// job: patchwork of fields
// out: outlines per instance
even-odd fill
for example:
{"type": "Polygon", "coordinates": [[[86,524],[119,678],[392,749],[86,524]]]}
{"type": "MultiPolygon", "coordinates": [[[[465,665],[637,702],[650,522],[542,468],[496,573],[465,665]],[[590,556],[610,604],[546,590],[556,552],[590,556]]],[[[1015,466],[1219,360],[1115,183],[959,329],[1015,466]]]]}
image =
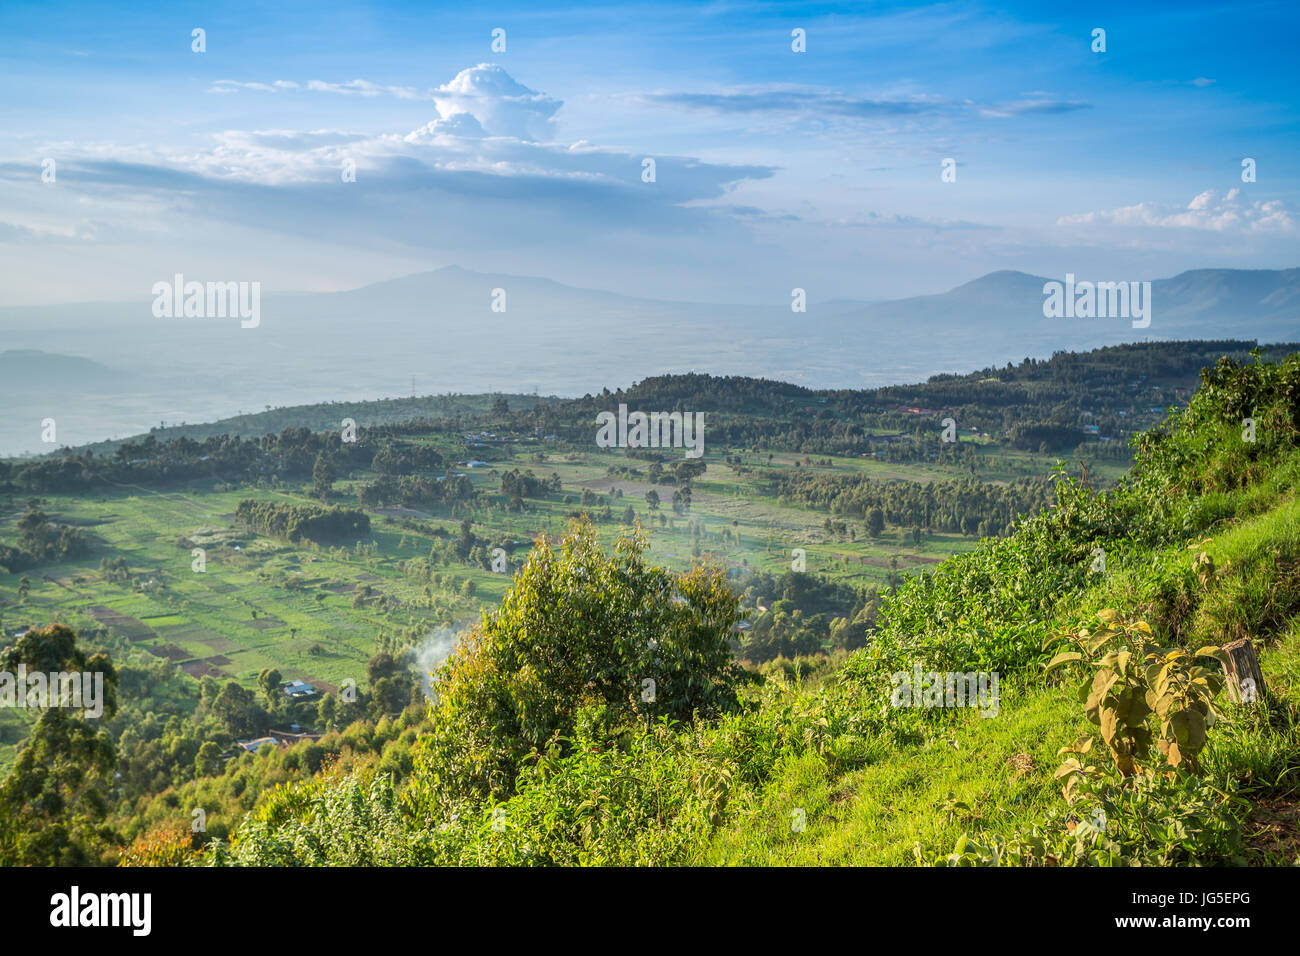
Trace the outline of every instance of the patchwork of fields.
{"type": "MultiPolygon", "coordinates": [[[[461,562],[447,563],[434,574],[406,567],[411,560],[427,558],[437,538],[454,537],[467,516],[479,537],[514,544],[510,568],[519,566],[537,535],[562,533],[585,491],[599,496],[593,514],[608,502],[613,519],[596,524],[606,542],[621,531],[627,505],[649,532],[651,559],[678,570],[701,558],[741,571],[786,572],[801,552],[806,570],[857,588],[880,587],[974,545],[974,537],[933,531],[917,542],[904,528],[889,527],[873,540],[856,519],[844,534],[825,530],[826,511],[780,501],[771,494],[772,478],[792,470],[922,482],[962,477],[954,468],[890,463],[863,458],[821,457],[814,462],[786,452],[742,459],[755,473],[739,474],[717,453],[708,456],[708,472],[693,481],[690,509],[676,514],[669,503],[673,487],[612,472],[630,465],[621,454],[564,449],[538,459],[521,455],[465,472],[481,494],[475,505],[453,505],[436,514],[411,508],[372,509],[372,539],[363,545],[326,547],[259,536],[236,525],[234,511],[244,498],[310,504],[309,485],[228,486],[205,480],[160,487],[106,486],[102,494],[46,495],[41,506],[54,522],[77,527],[93,537],[95,549],[89,557],[0,577],[0,610],[6,630],[58,621],[130,649],[114,655],[121,664],[139,651],[174,663],[187,678],[212,677],[254,687],[259,671],[275,667],[285,680],[303,680],[323,691],[336,691],[347,679],[365,685],[365,666],[385,632],[417,646],[420,634],[455,633],[501,601],[513,577],[461,562]],[[513,467],[559,477],[562,489],[512,512],[499,492],[500,472],[513,467]],[[644,496],[655,487],[664,502],[651,510],[644,496]],[[126,574],[104,566],[107,561],[124,560],[126,574]],[[17,594],[20,577],[30,582],[25,598],[17,594]],[[194,548],[203,549],[203,569],[199,570],[194,548]]],[[[980,479],[1007,480],[1049,470],[1055,459],[982,446],[980,479]]],[[[336,503],[351,506],[368,474],[335,483],[336,503]]],[[[0,762],[8,763],[20,730],[0,737],[0,762]]],[[[14,499],[0,527],[8,537],[22,510],[14,499]]],[[[0,722],[26,722],[23,714],[7,713],[0,722]]]]}

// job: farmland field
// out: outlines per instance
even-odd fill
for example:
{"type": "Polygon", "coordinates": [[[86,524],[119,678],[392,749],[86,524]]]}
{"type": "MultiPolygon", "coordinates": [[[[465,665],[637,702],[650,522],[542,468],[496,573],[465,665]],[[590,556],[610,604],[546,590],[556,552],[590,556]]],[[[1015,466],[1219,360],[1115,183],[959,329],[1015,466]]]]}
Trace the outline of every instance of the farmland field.
{"type": "MultiPolygon", "coordinates": [[[[562,534],[585,491],[598,496],[620,518],[597,525],[606,542],[627,528],[621,520],[628,504],[649,533],[649,558],[679,571],[703,558],[734,570],[778,575],[790,569],[800,548],[806,570],[854,588],[878,588],[975,544],[973,536],[933,530],[916,542],[905,528],[889,527],[873,538],[859,525],[837,535],[826,532],[826,512],[773,497],[769,486],[783,474],[862,475],[886,481],[926,482],[961,477],[958,467],[880,462],[858,456],[751,455],[735,450],[736,463],[756,467],[758,474],[743,475],[728,466],[733,450],[709,448],[704,475],[693,482],[689,513],[675,514],[667,502],[653,510],[644,496],[656,486],[645,479],[609,473],[628,464],[623,454],[531,442],[488,467],[463,471],[483,497],[475,504],[453,505],[438,514],[402,507],[372,509],[373,535],[363,546],[296,544],[250,532],[236,523],[234,513],[244,498],[301,504],[312,503],[310,484],[277,483],[231,487],[213,479],[172,483],[154,488],[124,484],[106,485],[99,494],[47,494],[41,506],[53,521],[86,530],[97,543],[91,556],[25,571],[31,591],[17,599],[18,575],[0,576],[0,599],[6,628],[57,619],[86,634],[100,634],[129,659],[145,652],[178,664],[178,681],[207,675],[251,686],[265,668],[328,690],[350,679],[362,684],[378,635],[464,628],[504,597],[511,575],[462,564],[446,567],[433,594],[427,577],[408,572],[407,562],[427,555],[435,541],[455,534],[466,517],[482,536],[515,544],[514,567],[537,536],[562,534]],[[562,489],[512,512],[497,491],[501,471],[516,465],[558,477],[562,489]],[[100,566],[109,558],[124,558],[129,575],[115,575],[100,566]],[[204,551],[203,570],[196,570],[195,547],[204,551]]],[[[979,473],[995,480],[1047,473],[1057,458],[1005,452],[986,444],[979,448],[979,473]]],[[[15,730],[3,734],[0,762],[11,763],[21,717],[0,711],[0,726],[14,722],[15,730]]],[[[360,473],[334,485],[339,499],[348,500],[373,474],[360,473]]],[[[0,530],[0,539],[12,535],[22,512],[12,494],[0,530]]]]}

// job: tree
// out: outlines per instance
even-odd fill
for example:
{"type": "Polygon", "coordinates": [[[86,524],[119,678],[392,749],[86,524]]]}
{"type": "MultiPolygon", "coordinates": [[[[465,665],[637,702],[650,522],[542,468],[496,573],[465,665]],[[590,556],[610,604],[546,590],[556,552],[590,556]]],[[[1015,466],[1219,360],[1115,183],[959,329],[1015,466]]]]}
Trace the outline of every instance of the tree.
{"type": "Polygon", "coordinates": [[[222,763],[221,758],[221,747],[212,740],[207,740],[201,745],[195,758],[195,773],[199,776],[213,776],[220,772],[222,763]]]}
{"type": "Polygon", "coordinates": [[[200,706],[210,709],[212,704],[216,699],[220,692],[220,685],[214,678],[209,675],[205,675],[199,679],[200,699],[200,706]]]}
{"type": "Polygon", "coordinates": [[[656,490],[652,489],[646,492],[645,499],[648,505],[652,511],[657,511],[660,505],[660,497],[656,490]]]}
{"type": "Polygon", "coordinates": [[[552,746],[565,750],[580,710],[594,705],[608,723],[663,717],[685,722],[734,708],[740,672],[731,656],[730,641],[738,613],[738,600],[721,568],[699,566],[679,575],[643,561],[649,538],[639,529],[616,540],[612,554],[603,554],[597,532],[589,521],[575,521],[556,547],[546,538],[536,544],[499,609],[488,612],[438,672],[433,730],[419,741],[416,759],[425,780],[440,781],[415,797],[440,806],[471,795],[510,794],[522,759],[552,746]],[[654,696],[645,697],[646,681],[653,681],[654,696]]]}
{"type": "Polygon", "coordinates": [[[371,657],[367,664],[367,677],[369,682],[373,683],[381,679],[399,676],[407,671],[406,661],[400,660],[387,651],[380,651],[371,657]]]}
{"type": "Polygon", "coordinates": [[[380,652],[371,658],[367,665],[367,672],[370,688],[370,718],[377,720],[386,716],[396,716],[410,703],[413,688],[418,684],[404,658],[397,658],[387,652],[380,652]]]}
{"type": "Polygon", "coordinates": [[[106,835],[99,825],[107,813],[110,775],[116,763],[116,751],[106,730],[74,717],[64,708],[48,708],[41,715],[0,790],[0,866],[67,866],[96,864],[108,851],[106,835]]]}
{"type": "Polygon", "coordinates": [[[277,703],[281,695],[279,686],[282,678],[279,669],[267,668],[259,673],[257,681],[269,705],[277,703]]]}
{"type": "Polygon", "coordinates": [[[117,672],[106,653],[100,652],[90,655],[78,646],[78,635],[66,625],[53,624],[43,628],[31,628],[0,654],[0,670],[13,673],[23,664],[29,672],[54,673],[61,672],[100,675],[103,688],[103,716],[110,719],[116,711],[116,693],[119,680],[117,672]]]}
{"type": "Polygon", "coordinates": [[[687,459],[677,463],[674,467],[674,477],[678,483],[684,483],[695,477],[702,475],[708,467],[702,458],[696,459],[687,459]]]}
{"type": "Polygon", "coordinates": [[[335,476],[334,471],[324,452],[317,454],[313,468],[313,494],[317,497],[324,499],[330,494],[335,476]]]}
{"type": "Polygon", "coordinates": [[[63,624],[31,629],[0,655],[0,669],[13,673],[22,664],[31,672],[94,673],[102,684],[103,706],[101,718],[77,716],[73,708],[45,707],[0,790],[0,865],[91,865],[103,862],[118,838],[102,826],[108,807],[112,771],[117,763],[116,749],[103,723],[116,712],[117,673],[106,654],[87,655],[77,644],[77,634],[63,624]]]}
{"type": "Polygon", "coordinates": [[[883,512],[879,507],[869,509],[866,518],[866,529],[869,536],[874,539],[879,537],[883,533],[885,526],[885,521],[883,512]]]}
{"type": "Polygon", "coordinates": [[[213,713],[222,723],[230,733],[237,737],[245,737],[261,729],[266,715],[257,708],[254,693],[231,679],[222,689],[212,706],[213,713]]]}
{"type": "Polygon", "coordinates": [[[477,539],[472,529],[472,520],[467,517],[461,523],[457,545],[457,555],[462,561],[468,558],[471,552],[477,543],[477,539]]]}
{"type": "Polygon", "coordinates": [[[625,509],[622,516],[622,520],[625,525],[631,525],[636,521],[635,511],[630,503],[625,509]]]}
{"type": "Polygon", "coordinates": [[[320,729],[327,732],[335,727],[338,704],[338,698],[332,694],[324,694],[317,704],[317,722],[320,729]]]}

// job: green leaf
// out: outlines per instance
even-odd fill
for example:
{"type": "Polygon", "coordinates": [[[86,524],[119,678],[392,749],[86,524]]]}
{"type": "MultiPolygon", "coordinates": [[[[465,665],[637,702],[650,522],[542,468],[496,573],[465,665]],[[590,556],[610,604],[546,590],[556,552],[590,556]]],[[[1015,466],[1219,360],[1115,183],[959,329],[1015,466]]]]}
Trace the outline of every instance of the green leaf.
{"type": "Polygon", "coordinates": [[[1204,657],[1214,659],[1226,667],[1228,660],[1227,654],[1220,647],[1208,645],[1200,648],[1194,653],[1193,657],[1204,657]]]}
{"type": "Polygon", "coordinates": [[[1057,779],[1076,772],[1082,769],[1082,765],[1076,758],[1070,758],[1063,762],[1061,766],[1056,770],[1053,776],[1057,779]]]}
{"type": "Polygon", "coordinates": [[[1120,714],[1113,708],[1106,708],[1100,712],[1100,728],[1104,740],[1113,747],[1120,732],[1120,714]]]}
{"type": "Polygon", "coordinates": [[[1089,655],[1094,654],[1109,641],[1110,637],[1109,633],[1102,633],[1102,634],[1094,636],[1085,642],[1084,646],[1089,655]]]}
{"type": "Polygon", "coordinates": [[[1170,728],[1176,739],[1181,751],[1194,755],[1202,749],[1206,740],[1206,725],[1204,716],[1199,712],[1190,708],[1176,713],[1169,720],[1170,728]]]}
{"type": "Polygon", "coordinates": [[[1095,741],[1091,734],[1085,734],[1076,739],[1072,744],[1063,747],[1058,750],[1058,755],[1068,753],[1085,754],[1090,751],[1095,741]]]}
{"type": "Polygon", "coordinates": [[[1060,665],[1074,661],[1081,660],[1083,655],[1077,651],[1067,651],[1057,654],[1047,665],[1045,670],[1049,671],[1060,665]]]}
{"type": "Polygon", "coordinates": [[[1115,662],[1116,670],[1122,675],[1127,676],[1129,666],[1132,659],[1132,655],[1129,651],[1125,650],[1117,653],[1115,662]]]}

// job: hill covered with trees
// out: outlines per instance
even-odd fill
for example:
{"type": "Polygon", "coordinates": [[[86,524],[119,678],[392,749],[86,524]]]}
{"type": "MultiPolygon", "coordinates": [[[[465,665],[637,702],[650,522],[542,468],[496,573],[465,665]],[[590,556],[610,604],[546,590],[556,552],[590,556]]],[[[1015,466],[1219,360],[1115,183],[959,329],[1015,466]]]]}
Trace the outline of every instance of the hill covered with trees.
{"type": "Polygon", "coordinates": [[[673,577],[645,565],[635,535],[604,554],[584,526],[532,553],[508,596],[440,670],[430,732],[416,741],[413,772],[401,786],[371,770],[322,775],[271,793],[235,833],[203,857],[214,864],[624,864],[812,862],[1080,865],[1296,862],[1295,806],[1300,783],[1300,500],[1300,354],[1278,363],[1219,361],[1184,412],[1140,436],[1135,470],[1113,490],[1099,492],[1062,478],[1055,507],[1020,521],[1013,533],[913,578],[885,599],[872,641],[833,670],[744,681],[722,653],[737,601],[707,568],[673,577]],[[898,677],[916,670],[995,673],[1002,679],[991,714],[958,707],[899,705],[898,677]],[[1223,645],[1249,637],[1260,655],[1264,685],[1233,701],[1224,692],[1223,645]]]}
{"type": "Polygon", "coordinates": [[[15,756],[0,793],[0,861],[9,864],[442,864],[921,863],[1062,865],[1295,862],[1300,682],[1300,355],[1244,354],[1235,342],[1184,386],[1215,343],[1163,343],[1035,363],[912,388],[837,396],[759,380],[672,376],[599,397],[514,409],[502,403],[475,420],[362,423],[355,442],[302,427],[259,438],[145,439],[108,455],[72,454],[7,465],[7,494],[33,494],[14,514],[0,612],[33,625],[4,640],[5,667],[104,670],[111,698],[99,723],[55,710],[0,727],[15,756]],[[713,409],[722,438],[698,461],[588,450],[595,412],[628,398],[642,407],[713,409]],[[1080,423],[1109,409],[1118,428],[1149,422],[1123,450],[1135,460],[1127,475],[1016,449],[1014,428],[1040,416],[1046,393],[1065,396],[1053,420],[1080,423]],[[1006,387],[1011,412],[992,433],[941,446],[937,419],[970,389],[1006,387]],[[1249,637],[1262,665],[1257,697],[1242,701],[1222,648],[1249,637]],[[1133,394],[1188,389],[1169,415],[1133,394]],[[294,698],[282,686],[306,676],[319,693],[294,698]],[[192,550],[207,552],[208,572],[190,568],[192,550]],[[811,453],[824,440],[853,454],[811,453]]]}

